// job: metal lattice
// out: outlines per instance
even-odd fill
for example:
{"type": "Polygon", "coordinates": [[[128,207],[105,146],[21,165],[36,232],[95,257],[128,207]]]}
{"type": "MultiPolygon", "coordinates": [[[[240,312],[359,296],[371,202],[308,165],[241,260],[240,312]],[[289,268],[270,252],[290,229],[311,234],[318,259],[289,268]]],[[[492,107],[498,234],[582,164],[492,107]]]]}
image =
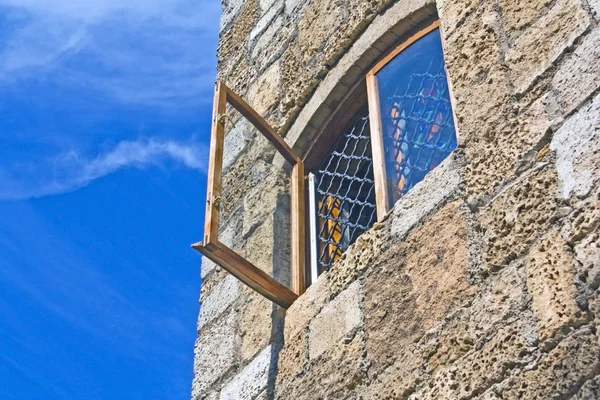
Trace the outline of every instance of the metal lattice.
{"type": "Polygon", "coordinates": [[[457,144],[446,75],[442,57],[440,64],[432,60],[426,73],[413,73],[407,81],[399,84],[394,93],[387,101],[389,113],[382,116],[388,185],[392,204],[404,195],[428,173],[438,165],[456,148],[457,144]]]}
{"type": "Polygon", "coordinates": [[[326,158],[316,176],[316,185],[318,232],[318,256],[319,272],[329,269],[332,264],[356,239],[359,235],[369,229],[375,221],[376,212],[374,182],[372,166],[373,162],[371,150],[368,111],[363,110],[344,133],[338,141],[334,149],[326,158]]]}

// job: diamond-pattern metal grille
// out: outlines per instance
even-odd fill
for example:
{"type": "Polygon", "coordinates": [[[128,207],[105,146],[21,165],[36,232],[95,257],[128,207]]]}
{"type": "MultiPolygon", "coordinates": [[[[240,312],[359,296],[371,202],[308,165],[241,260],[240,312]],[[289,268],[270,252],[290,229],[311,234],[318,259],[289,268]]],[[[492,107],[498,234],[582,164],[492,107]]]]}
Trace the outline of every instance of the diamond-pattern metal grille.
{"type": "Polygon", "coordinates": [[[372,155],[368,113],[366,109],[358,115],[350,126],[341,136],[333,150],[326,158],[316,175],[318,257],[319,273],[329,269],[332,264],[356,239],[359,235],[369,229],[375,221],[376,213],[372,155]]]}
{"type": "Polygon", "coordinates": [[[443,58],[432,61],[426,73],[413,73],[408,80],[399,84],[392,96],[382,102],[386,104],[388,112],[382,111],[382,122],[384,133],[384,144],[386,156],[386,168],[391,204],[393,204],[405,194],[429,172],[442,162],[457,146],[455,130],[443,58]]]}

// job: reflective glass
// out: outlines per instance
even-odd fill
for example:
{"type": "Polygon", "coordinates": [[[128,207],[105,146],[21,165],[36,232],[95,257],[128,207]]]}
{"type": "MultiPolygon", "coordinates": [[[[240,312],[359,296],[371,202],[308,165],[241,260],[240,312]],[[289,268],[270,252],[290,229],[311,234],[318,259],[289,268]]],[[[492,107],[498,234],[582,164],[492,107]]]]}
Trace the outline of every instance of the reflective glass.
{"type": "Polygon", "coordinates": [[[440,164],[457,146],[457,142],[451,106],[439,29],[435,29],[405,49],[381,69],[376,75],[379,91],[385,157],[389,197],[392,205],[425,177],[426,174],[440,164]]]}

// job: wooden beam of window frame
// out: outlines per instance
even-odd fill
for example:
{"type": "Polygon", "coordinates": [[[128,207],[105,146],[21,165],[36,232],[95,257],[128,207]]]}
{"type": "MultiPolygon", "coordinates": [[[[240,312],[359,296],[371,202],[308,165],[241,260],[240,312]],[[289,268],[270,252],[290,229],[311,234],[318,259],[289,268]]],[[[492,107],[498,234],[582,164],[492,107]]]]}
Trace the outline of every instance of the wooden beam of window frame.
{"type": "Polygon", "coordinates": [[[254,110],[239,96],[232,91],[224,83],[217,82],[214,95],[208,175],[204,241],[192,245],[192,247],[259,293],[282,307],[287,308],[306,290],[305,267],[306,237],[304,212],[305,208],[304,165],[302,161],[278,133],[254,110]],[[291,263],[292,289],[290,289],[242,257],[218,240],[220,195],[221,195],[224,136],[224,118],[227,102],[237,110],[271,142],[282,156],[292,165],[291,180],[291,263]]]}
{"type": "Polygon", "coordinates": [[[379,92],[377,78],[376,74],[403,51],[422,37],[440,27],[440,23],[437,19],[435,22],[420,30],[399,45],[375,65],[366,75],[367,92],[370,122],[371,138],[373,161],[373,169],[375,181],[376,200],[377,210],[377,221],[382,222],[391,210],[392,206],[389,196],[387,174],[385,164],[385,153],[379,92]]]}

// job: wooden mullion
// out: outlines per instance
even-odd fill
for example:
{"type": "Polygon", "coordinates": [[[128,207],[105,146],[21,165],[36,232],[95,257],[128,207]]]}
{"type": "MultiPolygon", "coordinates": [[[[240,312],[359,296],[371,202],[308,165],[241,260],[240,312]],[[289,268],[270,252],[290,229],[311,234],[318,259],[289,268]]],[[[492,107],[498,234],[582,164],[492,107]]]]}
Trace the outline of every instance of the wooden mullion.
{"type": "Polygon", "coordinates": [[[225,112],[227,97],[227,88],[222,84],[217,82],[214,94],[210,148],[209,165],[207,179],[207,199],[205,219],[205,243],[217,241],[219,225],[219,201],[221,192],[224,137],[224,127],[223,120],[219,117],[225,112]]]}
{"type": "Polygon", "coordinates": [[[371,140],[376,197],[377,219],[380,223],[390,211],[390,206],[387,181],[387,174],[385,164],[385,156],[381,112],[377,77],[373,74],[366,76],[367,82],[367,91],[369,107],[369,117],[371,136],[371,140]]]}
{"type": "Polygon", "coordinates": [[[305,191],[305,182],[304,165],[300,160],[294,165],[291,176],[291,226],[292,246],[291,251],[292,273],[292,289],[298,295],[304,294],[306,288],[306,240],[305,207],[306,202],[305,191]]]}
{"type": "Polygon", "coordinates": [[[220,242],[216,241],[207,244],[199,243],[192,245],[192,247],[222,267],[241,281],[262,295],[279,305],[285,308],[289,308],[298,297],[295,293],[275,279],[254,265],[231,249],[220,242]]]}

